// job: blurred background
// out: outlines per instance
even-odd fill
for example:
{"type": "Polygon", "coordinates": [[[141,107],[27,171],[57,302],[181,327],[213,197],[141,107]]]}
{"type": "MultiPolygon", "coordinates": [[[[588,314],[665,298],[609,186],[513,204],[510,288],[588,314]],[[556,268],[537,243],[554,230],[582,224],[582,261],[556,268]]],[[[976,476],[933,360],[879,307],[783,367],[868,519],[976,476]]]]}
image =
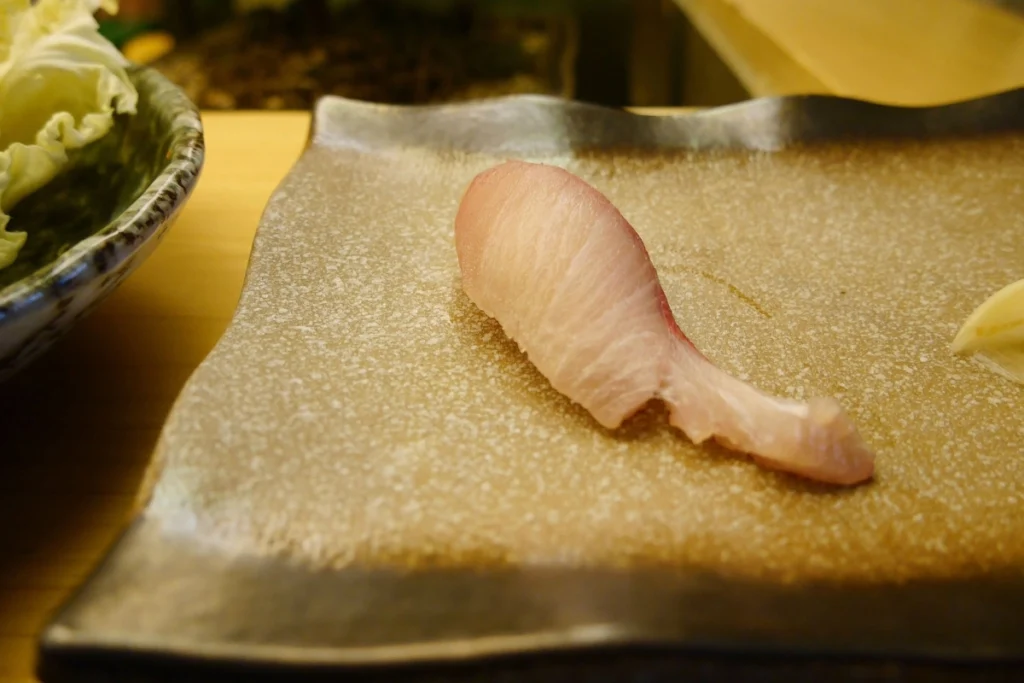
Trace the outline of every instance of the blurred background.
{"type": "Polygon", "coordinates": [[[323,93],[379,102],[417,104],[520,93],[554,94],[614,106],[717,106],[760,95],[793,92],[830,92],[904,104],[931,103],[953,93],[968,97],[1020,84],[1024,60],[1024,0],[559,0],[121,0],[121,13],[103,20],[103,30],[133,61],[153,65],[178,84],[205,110],[308,109],[323,93]]]}
{"type": "Polygon", "coordinates": [[[121,0],[121,13],[103,21],[103,31],[134,61],[153,65],[177,83],[204,109],[308,109],[319,95],[330,93],[366,100],[396,103],[429,103],[517,93],[541,93],[561,95],[609,105],[716,105],[745,99],[748,94],[690,24],[675,1],[662,0],[121,0]],[[699,65],[699,78],[687,72],[687,65],[699,65]]]}

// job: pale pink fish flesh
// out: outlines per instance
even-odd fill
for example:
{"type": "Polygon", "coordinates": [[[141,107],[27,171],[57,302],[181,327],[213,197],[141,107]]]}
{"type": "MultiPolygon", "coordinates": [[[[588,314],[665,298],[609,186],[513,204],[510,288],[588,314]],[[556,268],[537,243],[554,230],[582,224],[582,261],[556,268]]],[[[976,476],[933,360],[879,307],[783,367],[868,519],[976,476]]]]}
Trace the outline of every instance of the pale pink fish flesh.
{"type": "Polygon", "coordinates": [[[806,403],[769,396],[715,366],[693,345],[677,325],[655,269],[638,234],[604,195],[570,172],[553,166],[511,161],[479,174],[465,191],[455,222],[456,246],[465,293],[485,313],[496,320],[558,392],[585,407],[602,426],[614,428],[656,398],[668,405],[671,423],[697,444],[712,438],[727,447],[748,454],[761,465],[829,483],[853,485],[873,477],[874,456],[861,439],[853,423],[833,398],[816,398],[806,403]]]}

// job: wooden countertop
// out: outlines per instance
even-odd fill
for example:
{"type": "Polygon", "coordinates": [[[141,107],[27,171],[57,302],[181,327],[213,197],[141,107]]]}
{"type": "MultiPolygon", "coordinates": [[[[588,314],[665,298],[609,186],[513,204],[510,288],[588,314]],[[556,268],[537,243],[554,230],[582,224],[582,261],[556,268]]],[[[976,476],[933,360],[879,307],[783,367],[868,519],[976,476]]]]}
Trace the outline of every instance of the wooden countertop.
{"type": "Polygon", "coordinates": [[[753,96],[814,92],[836,94],[887,103],[906,105],[927,105],[968,98],[1024,86],[1024,18],[981,0],[674,0],[753,96]]]}

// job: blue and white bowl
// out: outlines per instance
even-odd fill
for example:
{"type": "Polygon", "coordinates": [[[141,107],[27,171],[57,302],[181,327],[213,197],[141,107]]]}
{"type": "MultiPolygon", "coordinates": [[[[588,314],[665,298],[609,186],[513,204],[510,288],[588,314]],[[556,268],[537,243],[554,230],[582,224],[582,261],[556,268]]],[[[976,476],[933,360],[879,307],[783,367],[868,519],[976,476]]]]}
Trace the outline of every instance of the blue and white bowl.
{"type": "Polygon", "coordinates": [[[21,202],[12,212],[11,228],[28,232],[27,243],[13,265],[0,271],[0,382],[41,354],[108,295],[153,251],[194,189],[204,160],[204,138],[199,112],[182,91],[153,69],[139,68],[131,73],[140,97],[136,115],[123,118],[107,136],[80,151],[64,174],[21,202]]]}

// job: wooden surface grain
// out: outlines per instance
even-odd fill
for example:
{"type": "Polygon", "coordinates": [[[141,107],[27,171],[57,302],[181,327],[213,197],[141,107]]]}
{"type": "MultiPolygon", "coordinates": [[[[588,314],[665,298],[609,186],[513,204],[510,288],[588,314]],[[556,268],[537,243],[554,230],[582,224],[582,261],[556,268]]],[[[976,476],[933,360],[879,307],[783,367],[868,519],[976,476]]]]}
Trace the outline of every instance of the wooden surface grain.
{"type": "Polygon", "coordinates": [[[926,105],[979,96],[1024,85],[1024,17],[980,0],[721,0],[675,0],[753,95],[823,92],[900,105],[926,105]]]}

